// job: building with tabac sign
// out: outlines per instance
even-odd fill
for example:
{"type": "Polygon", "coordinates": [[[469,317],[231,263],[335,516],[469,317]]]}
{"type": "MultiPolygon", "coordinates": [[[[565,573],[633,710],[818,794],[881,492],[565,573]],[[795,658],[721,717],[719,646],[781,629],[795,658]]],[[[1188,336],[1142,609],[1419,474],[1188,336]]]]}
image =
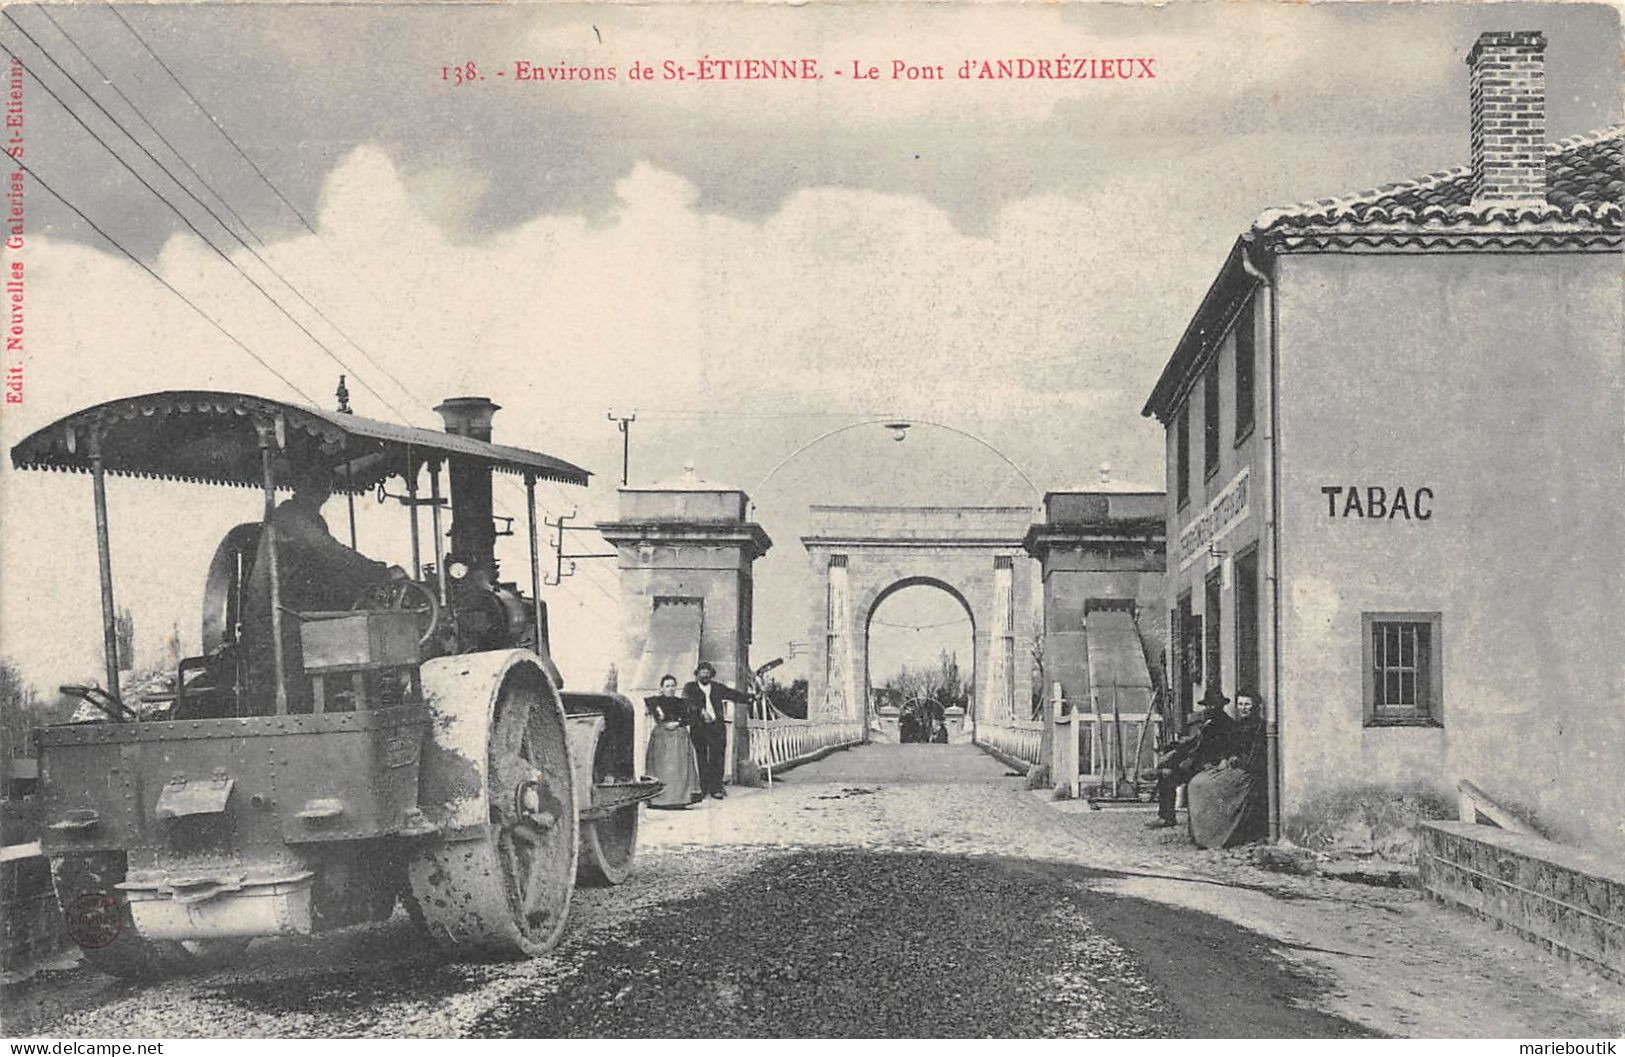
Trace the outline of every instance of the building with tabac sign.
{"type": "Polygon", "coordinates": [[[1259,691],[1272,727],[1272,833],[1315,798],[1342,789],[1423,789],[1454,798],[1458,781],[1468,780],[1557,840],[1599,850],[1625,848],[1625,679],[1618,621],[1625,576],[1622,518],[1622,128],[1546,144],[1544,38],[1540,32],[1486,32],[1467,55],[1470,165],[1357,195],[1265,213],[1236,241],[1143,409],[1167,428],[1167,603],[1174,646],[1173,685],[1188,713],[1208,684],[1259,691]]]}

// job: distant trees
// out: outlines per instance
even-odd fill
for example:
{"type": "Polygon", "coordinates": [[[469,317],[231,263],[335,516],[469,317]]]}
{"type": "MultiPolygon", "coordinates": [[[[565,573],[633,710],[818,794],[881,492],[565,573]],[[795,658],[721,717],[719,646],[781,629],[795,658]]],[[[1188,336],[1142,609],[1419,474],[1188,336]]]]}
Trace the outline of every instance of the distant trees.
{"type": "Polygon", "coordinates": [[[919,669],[912,669],[906,664],[881,686],[892,691],[904,702],[915,699],[933,701],[942,708],[968,706],[970,687],[961,674],[956,654],[945,649],[940,652],[936,665],[919,669]]]}
{"type": "Polygon", "coordinates": [[[8,659],[0,659],[0,738],[4,743],[4,752],[8,755],[23,754],[28,743],[28,730],[38,722],[39,701],[37,695],[25,679],[17,665],[8,659]]]}
{"type": "Polygon", "coordinates": [[[129,608],[120,606],[115,616],[115,635],[120,667],[126,670],[134,665],[135,624],[133,616],[129,608]]]}
{"type": "Polygon", "coordinates": [[[765,680],[764,687],[765,696],[776,711],[789,718],[806,719],[808,714],[808,679],[798,677],[786,686],[770,674],[765,680]]]}
{"type": "Polygon", "coordinates": [[[35,727],[69,721],[79,703],[65,695],[49,700],[40,697],[17,664],[9,658],[0,658],[0,752],[14,756],[32,756],[33,751],[28,732],[35,727]]]}
{"type": "Polygon", "coordinates": [[[942,720],[946,709],[952,707],[967,708],[971,686],[962,678],[956,654],[944,649],[934,666],[914,670],[905,664],[899,671],[884,683],[880,689],[895,695],[900,702],[900,739],[907,742],[929,741],[937,723],[942,720]]]}

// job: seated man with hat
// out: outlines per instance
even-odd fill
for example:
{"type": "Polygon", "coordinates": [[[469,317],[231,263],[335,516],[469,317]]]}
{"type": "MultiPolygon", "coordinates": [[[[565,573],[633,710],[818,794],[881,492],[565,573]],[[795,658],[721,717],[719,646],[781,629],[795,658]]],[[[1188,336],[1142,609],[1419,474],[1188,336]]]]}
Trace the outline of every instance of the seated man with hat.
{"type": "Polygon", "coordinates": [[[1197,773],[1225,756],[1231,746],[1236,722],[1224,711],[1229,699],[1216,684],[1209,686],[1200,702],[1202,713],[1197,718],[1193,729],[1177,742],[1162,756],[1154,773],[1157,784],[1158,818],[1146,824],[1148,828],[1166,828],[1176,825],[1175,801],[1178,788],[1186,783],[1197,773]]]}

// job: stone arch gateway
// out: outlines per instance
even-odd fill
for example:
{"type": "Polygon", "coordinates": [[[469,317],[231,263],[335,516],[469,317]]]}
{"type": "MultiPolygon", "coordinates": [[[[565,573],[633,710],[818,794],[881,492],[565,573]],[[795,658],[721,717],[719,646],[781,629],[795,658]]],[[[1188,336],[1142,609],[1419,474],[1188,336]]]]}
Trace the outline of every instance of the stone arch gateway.
{"type": "Polygon", "coordinates": [[[809,716],[833,720],[862,721],[868,713],[868,626],[874,610],[885,597],[907,585],[928,584],[953,594],[966,607],[972,620],[974,688],[968,723],[1000,724],[1030,717],[1034,631],[1034,562],[1022,546],[1034,512],[1026,506],[853,506],[815,505],[810,508],[811,528],[803,538],[817,589],[810,630],[809,716]]]}

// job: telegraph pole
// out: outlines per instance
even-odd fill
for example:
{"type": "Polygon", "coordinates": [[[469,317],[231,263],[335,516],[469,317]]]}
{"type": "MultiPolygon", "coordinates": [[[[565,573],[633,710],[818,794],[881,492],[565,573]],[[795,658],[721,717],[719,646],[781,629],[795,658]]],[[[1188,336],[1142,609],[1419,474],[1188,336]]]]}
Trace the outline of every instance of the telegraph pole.
{"type": "Polygon", "coordinates": [[[607,413],[608,420],[616,422],[623,439],[623,462],[622,487],[629,485],[629,455],[630,425],[636,418],[635,410],[624,416],[617,415],[614,409],[610,409],[607,413]]]}

